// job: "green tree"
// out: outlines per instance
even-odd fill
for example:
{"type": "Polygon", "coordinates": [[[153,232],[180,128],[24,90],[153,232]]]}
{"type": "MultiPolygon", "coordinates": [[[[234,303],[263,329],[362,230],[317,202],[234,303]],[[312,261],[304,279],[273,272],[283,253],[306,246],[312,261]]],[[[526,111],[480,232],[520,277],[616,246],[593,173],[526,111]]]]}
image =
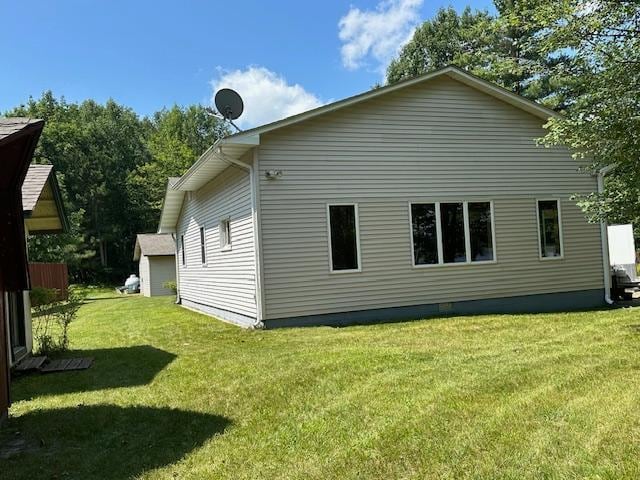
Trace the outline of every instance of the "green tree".
{"type": "Polygon", "coordinates": [[[426,73],[432,70],[452,64],[464,65],[463,53],[475,49],[479,49],[483,38],[473,38],[472,34],[477,26],[486,26],[494,20],[486,11],[480,11],[472,12],[468,6],[460,15],[451,7],[439,9],[433,19],[426,21],[417,28],[412,38],[402,49],[398,57],[392,61],[387,70],[387,82],[391,84],[426,73]]]}
{"type": "Polygon", "coordinates": [[[51,92],[45,92],[39,100],[30,99],[27,104],[10,111],[9,115],[27,116],[45,119],[46,124],[34,157],[37,163],[52,163],[60,175],[61,184],[68,213],[77,211],[79,227],[75,234],[82,236],[83,251],[78,253],[82,259],[75,273],[80,279],[91,280],[112,275],[120,276],[131,269],[132,239],[140,227],[139,219],[131,213],[127,187],[127,179],[130,172],[138,166],[148,161],[149,153],[146,144],[149,126],[130,109],[109,100],[103,106],[89,99],[79,104],[67,103],[64,98],[56,99],[51,92]]]}
{"type": "Polygon", "coordinates": [[[590,219],[594,221],[603,219],[613,222],[634,222],[640,226],[640,5],[637,1],[607,0],[560,0],[553,2],[538,0],[517,0],[516,5],[517,16],[511,16],[512,23],[524,18],[533,26],[545,26],[532,41],[549,56],[570,50],[572,66],[578,73],[573,75],[573,81],[583,93],[575,97],[563,117],[551,120],[548,125],[549,132],[542,142],[548,145],[565,145],[576,152],[575,156],[592,160],[589,169],[594,173],[606,165],[617,165],[607,178],[605,191],[577,198],[590,219]]]}
{"type": "Polygon", "coordinates": [[[83,262],[94,257],[96,253],[87,245],[82,229],[82,223],[84,216],[84,210],[68,212],[69,226],[69,231],[61,234],[49,234],[29,235],[28,240],[29,260],[35,262],[42,262],[65,263],[73,273],[82,268],[83,262]]]}
{"type": "Polygon", "coordinates": [[[146,162],[137,166],[128,176],[128,189],[144,231],[156,231],[168,177],[181,175],[196,161],[199,156],[217,140],[228,133],[225,123],[208,112],[203,106],[194,105],[185,108],[177,106],[157,112],[151,122],[151,130],[146,143],[150,156],[146,162]]]}
{"type": "Polygon", "coordinates": [[[427,20],[416,31],[411,41],[404,46],[399,55],[388,67],[387,82],[392,83],[452,64],[463,68],[480,77],[498,84],[516,93],[541,102],[552,108],[562,108],[567,102],[569,93],[574,91],[565,89],[567,78],[558,66],[566,63],[567,55],[561,52],[553,56],[542,50],[532,41],[543,27],[518,17],[519,12],[513,0],[494,0],[498,15],[494,17],[485,11],[472,11],[468,6],[459,16],[453,8],[440,9],[432,20],[427,20]]]}

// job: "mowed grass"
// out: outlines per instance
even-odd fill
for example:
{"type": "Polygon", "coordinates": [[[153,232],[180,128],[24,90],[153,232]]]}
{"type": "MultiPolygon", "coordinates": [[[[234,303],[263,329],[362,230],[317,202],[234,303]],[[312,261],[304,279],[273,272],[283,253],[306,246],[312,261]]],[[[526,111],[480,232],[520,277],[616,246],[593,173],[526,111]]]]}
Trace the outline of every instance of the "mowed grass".
{"type": "Polygon", "coordinates": [[[13,382],[14,404],[4,438],[25,438],[27,452],[0,461],[2,479],[92,478],[224,479],[533,478],[640,478],[640,309],[622,309],[552,314],[453,317],[373,326],[246,331],[174,305],[171,298],[118,297],[88,301],[71,330],[72,354],[95,356],[95,365],[87,371],[24,377],[13,382]]]}

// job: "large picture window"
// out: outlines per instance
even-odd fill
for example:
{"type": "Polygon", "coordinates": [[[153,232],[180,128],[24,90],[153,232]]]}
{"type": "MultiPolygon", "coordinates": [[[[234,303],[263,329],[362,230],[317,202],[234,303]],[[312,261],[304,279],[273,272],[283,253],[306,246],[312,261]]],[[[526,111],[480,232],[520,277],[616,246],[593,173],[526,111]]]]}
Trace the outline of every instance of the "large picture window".
{"type": "Polygon", "coordinates": [[[559,200],[538,200],[537,202],[539,233],[539,239],[540,257],[543,259],[560,258],[563,256],[561,222],[561,218],[559,200]]]}
{"type": "Polygon", "coordinates": [[[415,203],[410,205],[413,266],[444,264],[455,264],[485,262],[495,262],[495,249],[492,202],[453,202],[415,203]]]}
{"type": "Polygon", "coordinates": [[[360,271],[359,244],[358,219],[357,205],[353,204],[347,205],[328,205],[328,220],[330,248],[330,266],[332,272],[360,271]]]}

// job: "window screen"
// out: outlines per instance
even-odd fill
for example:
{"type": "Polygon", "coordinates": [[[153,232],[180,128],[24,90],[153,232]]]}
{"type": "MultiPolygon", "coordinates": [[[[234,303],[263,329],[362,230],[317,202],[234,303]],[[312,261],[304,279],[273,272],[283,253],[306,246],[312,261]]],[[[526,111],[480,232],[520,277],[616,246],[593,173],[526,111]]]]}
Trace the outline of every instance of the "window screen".
{"type": "Polygon", "coordinates": [[[436,207],[433,202],[428,204],[411,204],[412,231],[414,262],[415,265],[438,264],[437,230],[436,223],[436,207]]]}
{"type": "Polygon", "coordinates": [[[557,200],[542,200],[538,202],[538,214],[540,237],[540,253],[543,258],[550,258],[562,256],[562,250],[560,237],[559,208],[557,200]]]}
{"type": "Polygon", "coordinates": [[[358,261],[357,229],[355,205],[331,205],[329,208],[330,240],[332,271],[356,270],[359,268],[358,261]]]}

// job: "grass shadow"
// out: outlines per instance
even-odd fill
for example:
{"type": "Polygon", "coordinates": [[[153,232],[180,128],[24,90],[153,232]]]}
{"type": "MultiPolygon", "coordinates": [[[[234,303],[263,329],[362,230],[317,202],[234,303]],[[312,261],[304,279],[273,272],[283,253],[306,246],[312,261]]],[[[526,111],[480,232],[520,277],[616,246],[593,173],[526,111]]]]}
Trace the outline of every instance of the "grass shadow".
{"type": "Polygon", "coordinates": [[[62,356],[66,358],[77,357],[93,357],[94,361],[92,367],[86,370],[55,373],[43,375],[37,374],[16,378],[12,383],[12,397],[14,401],[27,400],[37,397],[43,396],[145,385],[151,382],[155,376],[176,358],[175,354],[147,345],[87,350],[70,350],[62,356]]]}
{"type": "Polygon", "coordinates": [[[22,451],[0,461],[2,478],[21,479],[69,478],[88,479],[123,479],[135,477],[147,471],[169,465],[179,460],[191,451],[201,446],[214,435],[223,433],[232,421],[220,416],[166,408],[136,407],[121,407],[109,405],[94,405],[46,410],[38,410],[9,420],[7,427],[0,435],[0,450],[7,439],[23,437],[25,446],[22,451]]]}

